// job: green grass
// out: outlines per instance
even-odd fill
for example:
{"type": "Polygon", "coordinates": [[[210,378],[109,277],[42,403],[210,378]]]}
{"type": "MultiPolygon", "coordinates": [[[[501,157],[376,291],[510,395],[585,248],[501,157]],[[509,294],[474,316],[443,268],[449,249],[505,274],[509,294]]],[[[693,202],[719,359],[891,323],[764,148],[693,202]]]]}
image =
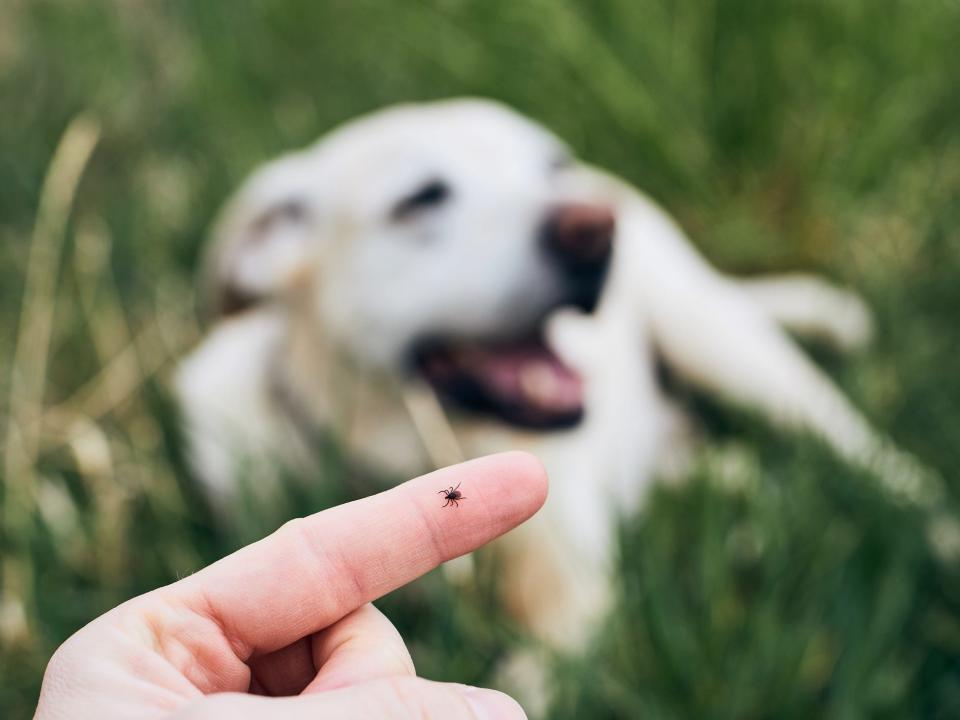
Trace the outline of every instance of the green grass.
{"type": "MultiPolygon", "coordinates": [[[[851,358],[823,357],[830,371],[875,423],[946,478],[948,509],[957,498],[960,457],[960,120],[960,4],[950,0],[703,0],[422,0],[82,2],[12,0],[0,7],[0,377],[3,435],[12,427],[6,400],[37,379],[31,366],[11,373],[30,244],[44,177],[57,143],[73,117],[85,112],[99,123],[101,137],[78,188],[62,253],[52,258],[56,295],[41,297],[40,309],[56,306],[43,400],[49,409],[72,397],[68,422],[47,422],[29,467],[4,472],[0,636],[0,717],[29,717],[46,660],[59,642],[92,617],[129,596],[175,579],[273,527],[280,519],[368,489],[331,447],[330,481],[317,496],[284,498],[228,534],[217,532],[179,457],[174,412],[164,383],[170,360],[198,337],[188,299],[199,248],[216,207],[252,167],[352,116],[394,101],[472,94],[501,98],[557,130],[584,157],[627,177],[666,205],[720,268],[747,273],[791,269],[820,271],[863,292],[878,313],[878,339],[870,350],[851,358]],[[96,393],[73,395],[135,336],[140,339],[96,393]],[[129,377],[134,392],[96,410],[129,377]],[[25,627],[17,619],[11,599],[24,598],[25,627]]],[[[747,416],[698,400],[716,446],[687,485],[656,489],[643,517],[623,521],[618,609],[586,658],[556,661],[562,689],[553,718],[955,717],[960,714],[960,566],[931,552],[924,516],[897,504],[813,442],[776,436],[747,416]]],[[[497,613],[487,583],[459,592],[436,573],[382,603],[409,641],[423,675],[483,683],[506,648],[524,639],[497,613]]]]}

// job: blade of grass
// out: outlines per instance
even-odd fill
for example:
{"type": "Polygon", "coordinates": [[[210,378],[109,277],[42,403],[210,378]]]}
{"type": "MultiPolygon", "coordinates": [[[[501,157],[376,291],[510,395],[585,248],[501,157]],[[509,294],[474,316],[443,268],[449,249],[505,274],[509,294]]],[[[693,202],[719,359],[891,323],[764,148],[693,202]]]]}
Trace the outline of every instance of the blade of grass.
{"type": "MultiPolygon", "coordinates": [[[[4,529],[8,538],[24,540],[33,515],[32,488],[35,479],[34,466],[39,445],[40,422],[55,307],[58,270],[69,217],[78,185],[99,138],[99,123],[89,115],[79,115],[68,125],[55,151],[44,181],[30,248],[13,357],[9,409],[9,422],[4,443],[4,529]]],[[[25,608],[29,608],[30,567],[18,554],[11,552],[3,559],[2,576],[3,598],[0,615],[6,622],[0,622],[0,641],[13,642],[27,640],[29,619],[25,608]]]]}

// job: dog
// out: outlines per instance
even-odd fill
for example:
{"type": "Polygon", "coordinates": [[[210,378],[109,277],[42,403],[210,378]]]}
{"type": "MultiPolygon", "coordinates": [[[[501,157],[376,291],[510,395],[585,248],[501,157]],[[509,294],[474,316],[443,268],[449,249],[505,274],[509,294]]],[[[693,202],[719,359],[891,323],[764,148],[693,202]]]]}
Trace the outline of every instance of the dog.
{"type": "Polygon", "coordinates": [[[204,286],[214,323],[206,338],[182,362],[175,379],[193,466],[219,512],[227,514],[242,470],[255,480],[257,493],[275,493],[276,462],[302,470],[317,466],[310,444],[319,432],[331,436],[353,457],[397,480],[485,452],[523,448],[542,458],[552,480],[544,511],[502,540],[504,602],[511,612],[550,647],[571,651],[582,647],[609,606],[616,518],[639,508],[651,479],[690,455],[691,423],[660,382],[660,365],[684,382],[754,411],[780,427],[817,435],[845,458],[902,483],[910,461],[885,441],[795,343],[790,334],[817,337],[844,349],[861,345],[870,336],[870,314],[859,297],[808,274],[737,280],[713,269],[664,210],[627,183],[575,159],[568,147],[543,127],[498,103],[477,98],[390,107],[336,129],[310,148],[285,155],[256,171],[222,210],[208,250],[204,286]]]}

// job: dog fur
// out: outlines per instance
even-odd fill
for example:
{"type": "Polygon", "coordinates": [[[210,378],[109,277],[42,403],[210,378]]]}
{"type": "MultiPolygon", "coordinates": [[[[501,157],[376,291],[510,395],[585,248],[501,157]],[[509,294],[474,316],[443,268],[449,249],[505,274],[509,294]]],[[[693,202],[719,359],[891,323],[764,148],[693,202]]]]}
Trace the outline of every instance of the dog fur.
{"type": "Polygon", "coordinates": [[[682,456],[690,425],[657,381],[659,361],[683,381],[759,413],[781,427],[817,434],[845,458],[888,474],[910,464],[875,433],[857,410],[793,342],[787,331],[818,337],[845,349],[863,344],[870,334],[870,316],[858,297],[808,275],[738,281],[710,267],[667,214],[634,187],[571,158],[564,144],[538,125],[490,100],[459,100],[391,108],[349,123],[305,150],[286,155],[254,173],[221,213],[209,252],[205,286],[216,319],[201,345],[182,362],[176,380],[194,467],[221,513],[227,514],[242,466],[257,480],[257,493],[274,493],[275,460],[299,469],[313,466],[308,435],[321,430],[335,437],[351,454],[399,480],[459,459],[507,449],[527,449],[543,459],[551,478],[550,497],[542,512],[503,540],[505,603],[536,634],[557,648],[580,648],[608,604],[616,518],[639,507],[650,479],[668,462],[682,456]],[[410,343],[429,335],[484,339],[508,336],[532,325],[542,326],[549,347],[582,380],[582,418],[561,428],[519,427],[495,415],[466,411],[440,397],[408,362],[410,343]],[[610,263],[596,309],[589,313],[563,306],[537,241],[550,209],[571,205],[610,208],[616,223],[610,263]]]}

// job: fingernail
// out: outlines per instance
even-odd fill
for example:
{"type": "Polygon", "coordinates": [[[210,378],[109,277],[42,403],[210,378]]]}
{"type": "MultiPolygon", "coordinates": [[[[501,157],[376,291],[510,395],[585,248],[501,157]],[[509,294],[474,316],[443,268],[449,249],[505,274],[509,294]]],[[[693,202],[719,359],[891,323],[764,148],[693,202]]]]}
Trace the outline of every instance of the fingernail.
{"type": "Polygon", "coordinates": [[[518,703],[508,695],[494,690],[482,689],[467,686],[463,689],[464,696],[471,708],[477,720],[526,720],[526,714],[518,703]]]}

